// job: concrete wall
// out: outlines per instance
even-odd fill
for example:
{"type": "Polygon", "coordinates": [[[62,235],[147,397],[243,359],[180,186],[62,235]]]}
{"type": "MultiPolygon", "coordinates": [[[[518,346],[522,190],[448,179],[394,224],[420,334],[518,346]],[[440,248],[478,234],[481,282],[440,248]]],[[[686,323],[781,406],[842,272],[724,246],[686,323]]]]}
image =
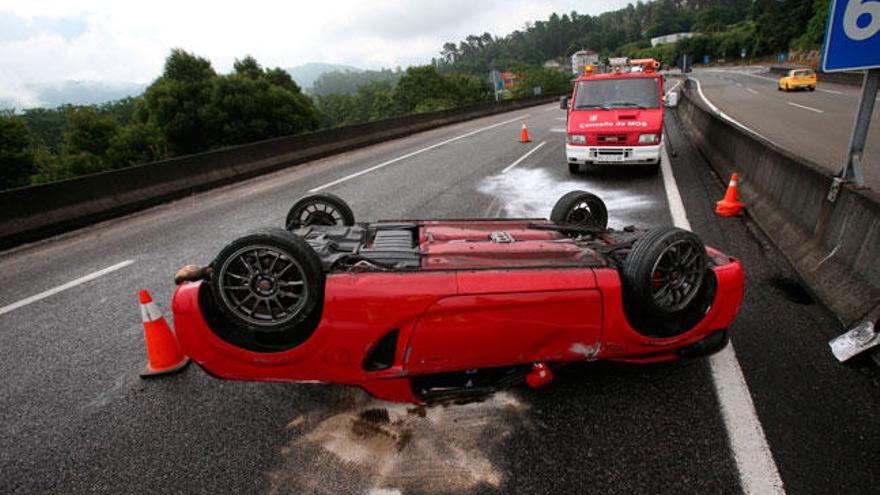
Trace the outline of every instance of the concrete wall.
{"type": "Polygon", "coordinates": [[[724,181],[735,171],[739,174],[739,192],[749,214],[781,251],[815,295],[833,311],[846,326],[879,307],[880,301],[880,196],[875,192],[843,186],[835,203],[829,202],[826,197],[833,180],[817,166],[733,125],[704,106],[691,81],[687,81],[677,111],[694,143],[724,181]]]}
{"type": "Polygon", "coordinates": [[[128,213],[203,190],[330,155],[453,123],[555,101],[559,96],[544,96],[502,102],[498,104],[485,104],[409,116],[257,142],[128,168],[84,176],[58,182],[0,192],[0,249],[39,239],[106,219],[128,213]]]}

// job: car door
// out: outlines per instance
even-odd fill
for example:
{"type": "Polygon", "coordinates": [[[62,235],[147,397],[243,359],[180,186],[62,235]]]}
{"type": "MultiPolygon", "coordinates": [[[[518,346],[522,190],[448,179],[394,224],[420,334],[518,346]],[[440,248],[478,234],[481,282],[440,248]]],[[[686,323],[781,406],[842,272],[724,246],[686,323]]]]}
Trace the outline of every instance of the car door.
{"type": "Polygon", "coordinates": [[[458,273],[459,295],[439,300],[425,311],[416,325],[405,352],[404,366],[411,375],[458,370],[497,367],[541,361],[565,361],[585,358],[601,339],[602,299],[591,269],[577,269],[501,270],[478,270],[458,273]]]}

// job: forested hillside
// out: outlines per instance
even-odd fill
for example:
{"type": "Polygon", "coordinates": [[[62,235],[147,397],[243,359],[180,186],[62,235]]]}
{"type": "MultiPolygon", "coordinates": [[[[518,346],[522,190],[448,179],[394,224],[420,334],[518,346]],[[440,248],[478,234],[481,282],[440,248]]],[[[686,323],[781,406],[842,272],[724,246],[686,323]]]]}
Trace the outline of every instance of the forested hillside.
{"type": "Polygon", "coordinates": [[[468,36],[464,41],[445,43],[435,63],[445,70],[481,74],[493,69],[504,68],[516,63],[539,65],[548,60],[568,56],[579,49],[593,49],[604,57],[619,56],[656,56],[668,63],[674,62],[680,52],[687,52],[699,58],[706,53],[714,58],[738,56],[743,47],[749,56],[770,55],[793,48],[817,47],[821,42],[829,0],[657,0],[653,2],[637,2],[622,9],[593,16],[576,13],[553,14],[546,20],[530,23],[527,28],[499,37],[486,33],[468,36]],[[650,38],[677,32],[696,32],[702,36],[660,49],[650,49],[650,38]]]}

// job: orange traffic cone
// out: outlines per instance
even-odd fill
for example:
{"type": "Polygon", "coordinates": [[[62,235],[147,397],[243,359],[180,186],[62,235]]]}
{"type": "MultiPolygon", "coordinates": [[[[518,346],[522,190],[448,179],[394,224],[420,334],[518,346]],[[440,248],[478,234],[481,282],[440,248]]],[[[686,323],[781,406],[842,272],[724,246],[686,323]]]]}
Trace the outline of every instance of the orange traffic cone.
{"type": "Polygon", "coordinates": [[[158,308],[146,290],[141,290],[139,296],[142,321],[144,326],[146,345],[148,357],[148,362],[145,368],[139,375],[144,378],[175,373],[182,370],[190,363],[190,359],[183,353],[174,334],[158,308]]]}
{"type": "Polygon", "coordinates": [[[525,143],[530,142],[527,126],[526,122],[524,120],[522,124],[522,125],[520,141],[521,143],[525,143]]]}
{"type": "Polygon", "coordinates": [[[729,183],[727,190],[723,199],[717,202],[715,211],[718,215],[726,217],[737,216],[741,215],[743,204],[738,201],[737,196],[737,174],[734,172],[729,183]]]}

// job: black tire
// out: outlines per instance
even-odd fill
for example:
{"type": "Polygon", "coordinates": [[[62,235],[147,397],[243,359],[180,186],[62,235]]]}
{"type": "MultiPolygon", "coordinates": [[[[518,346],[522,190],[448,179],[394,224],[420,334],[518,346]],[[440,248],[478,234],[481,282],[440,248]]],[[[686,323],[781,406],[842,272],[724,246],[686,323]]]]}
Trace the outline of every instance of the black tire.
{"type": "Polygon", "coordinates": [[[319,320],[323,301],[324,278],[319,257],[303,239],[282,229],[268,228],[243,236],[224,247],[212,263],[213,273],[209,283],[212,305],[222,322],[212,327],[218,335],[234,345],[259,352],[269,352],[288,349],[304,341],[316,327],[315,314],[319,320]]]}
{"type": "Polygon", "coordinates": [[[568,163],[568,169],[570,174],[575,175],[579,174],[580,171],[580,167],[578,163],[568,163]]]}
{"type": "Polygon", "coordinates": [[[607,228],[608,216],[606,205],[597,195],[584,191],[572,191],[562,196],[556,203],[551,212],[550,220],[558,225],[594,226],[594,227],[607,228]]]}
{"type": "Polygon", "coordinates": [[[814,87],[809,87],[808,90],[812,92],[813,90],[814,92],[816,88],[814,87]]]}
{"type": "Polygon", "coordinates": [[[703,316],[701,312],[706,303],[708,264],[708,258],[704,244],[694,233],[674,227],[663,227],[650,231],[635,242],[623,265],[622,274],[623,295],[627,314],[634,326],[653,336],[670,337],[686,331],[703,316]]]}
{"type": "Polygon", "coordinates": [[[335,195],[326,193],[308,195],[300,199],[292,206],[287,215],[285,223],[286,229],[290,231],[311,225],[344,225],[349,226],[355,224],[355,218],[351,209],[343,199],[335,195]]]}

